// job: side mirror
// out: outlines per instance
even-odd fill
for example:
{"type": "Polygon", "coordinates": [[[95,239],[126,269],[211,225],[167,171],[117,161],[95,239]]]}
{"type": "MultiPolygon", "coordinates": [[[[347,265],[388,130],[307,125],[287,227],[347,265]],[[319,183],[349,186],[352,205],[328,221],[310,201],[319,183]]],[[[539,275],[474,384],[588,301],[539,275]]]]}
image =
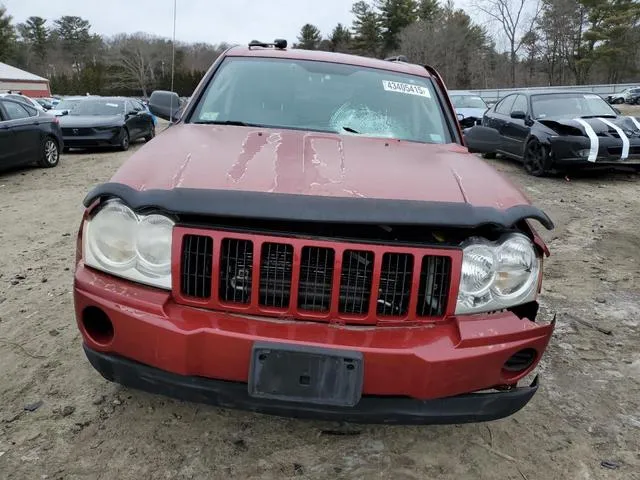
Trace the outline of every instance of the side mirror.
{"type": "Polygon", "coordinates": [[[180,97],[175,92],[163,91],[159,90],[153,92],[149,100],[149,110],[156,116],[171,122],[178,120],[180,115],[179,114],[181,103],[180,97]]]}
{"type": "Polygon", "coordinates": [[[64,116],[69,114],[69,110],[64,110],[60,113],[64,116]]]}
{"type": "Polygon", "coordinates": [[[523,120],[526,119],[526,113],[522,111],[513,111],[510,116],[514,119],[519,119],[523,120]]]}
{"type": "Polygon", "coordinates": [[[457,117],[459,121],[461,121],[465,119],[465,118],[464,114],[460,113],[457,113],[457,117]]]}
{"type": "Polygon", "coordinates": [[[474,126],[464,130],[463,134],[466,145],[470,153],[493,153],[500,148],[501,138],[499,132],[492,128],[480,126],[474,126]]]}

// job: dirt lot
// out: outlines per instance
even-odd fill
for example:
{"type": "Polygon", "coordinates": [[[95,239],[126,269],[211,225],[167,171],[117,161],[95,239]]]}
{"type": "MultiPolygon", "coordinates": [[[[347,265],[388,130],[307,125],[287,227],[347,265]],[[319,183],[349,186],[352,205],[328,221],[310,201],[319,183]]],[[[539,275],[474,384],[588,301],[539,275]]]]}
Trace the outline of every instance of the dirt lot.
{"type": "Polygon", "coordinates": [[[0,174],[0,478],[5,479],[315,478],[472,479],[640,479],[640,219],[640,175],[622,173],[584,176],[580,178],[531,179],[512,163],[496,160],[493,165],[520,185],[535,203],[546,209],[558,226],[554,232],[542,232],[554,254],[546,264],[542,319],[558,314],[557,330],[541,367],[542,388],[525,410],[505,420],[484,424],[436,427],[352,427],[348,435],[331,435],[332,424],[289,420],[177,402],[122,388],[104,381],[86,362],[74,321],[71,289],[76,230],[82,213],[81,200],[90,187],[108,179],[130,153],[65,154],[58,168],[47,170],[32,169],[0,174]],[[578,317],[612,332],[610,336],[575,321],[578,317]]]}

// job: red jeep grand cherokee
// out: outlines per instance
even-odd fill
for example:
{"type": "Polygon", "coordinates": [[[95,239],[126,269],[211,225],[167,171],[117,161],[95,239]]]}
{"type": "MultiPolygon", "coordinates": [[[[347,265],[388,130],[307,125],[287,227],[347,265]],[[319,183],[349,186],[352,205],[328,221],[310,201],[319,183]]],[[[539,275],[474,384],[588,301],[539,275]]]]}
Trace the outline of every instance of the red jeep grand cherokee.
{"type": "Polygon", "coordinates": [[[535,324],[545,247],[530,224],[533,219],[550,229],[552,220],[530,204],[520,191],[467,149],[441,77],[430,67],[337,54],[286,49],[282,42],[231,48],[215,62],[177,119],[178,95],[156,91],[151,100],[152,112],[175,123],[126,162],[109,182],[96,187],[85,199],[86,210],[79,235],[75,288],[75,311],[89,361],[107,379],[135,388],[197,402],[279,415],[365,423],[459,423],[501,418],[520,410],[535,394],[539,383],[517,385],[537,364],[551,337],[554,323],[535,324]]]}

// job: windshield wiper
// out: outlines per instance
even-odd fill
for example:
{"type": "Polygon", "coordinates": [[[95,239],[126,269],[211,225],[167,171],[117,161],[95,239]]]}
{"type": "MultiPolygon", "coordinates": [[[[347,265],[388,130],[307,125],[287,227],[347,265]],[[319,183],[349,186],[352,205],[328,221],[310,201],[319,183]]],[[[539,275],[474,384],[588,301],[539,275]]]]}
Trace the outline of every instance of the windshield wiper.
{"type": "Polygon", "coordinates": [[[352,128],[347,126],[343,126],[342,129],[348,132],[356,134],[360,134],[361,133],[352,128]]]}
{"type": "Polygon", "coordinates": [[[235,126],[256,127],[265,127],[265,125],[243,122],[244,121],[227,120],[223,121],[213,120],[200,120],[201,121],[192,122],[196,124],[219,125],[235,126]]]}

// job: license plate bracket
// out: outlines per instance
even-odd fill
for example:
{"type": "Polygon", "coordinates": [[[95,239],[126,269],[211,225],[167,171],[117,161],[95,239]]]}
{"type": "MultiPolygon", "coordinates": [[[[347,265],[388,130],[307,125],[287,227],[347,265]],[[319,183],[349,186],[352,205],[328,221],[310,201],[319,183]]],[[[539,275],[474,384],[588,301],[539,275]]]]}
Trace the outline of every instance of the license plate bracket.
{"type": "Polygon", "coordinates": [[[249,395],[259,398],[324,405],[350,407],[355,406],[359,401],[362,393],[363,375],[363,356],[361,352],[265,342],[256,342],[252,349],[248,388],[249,395]]]}

